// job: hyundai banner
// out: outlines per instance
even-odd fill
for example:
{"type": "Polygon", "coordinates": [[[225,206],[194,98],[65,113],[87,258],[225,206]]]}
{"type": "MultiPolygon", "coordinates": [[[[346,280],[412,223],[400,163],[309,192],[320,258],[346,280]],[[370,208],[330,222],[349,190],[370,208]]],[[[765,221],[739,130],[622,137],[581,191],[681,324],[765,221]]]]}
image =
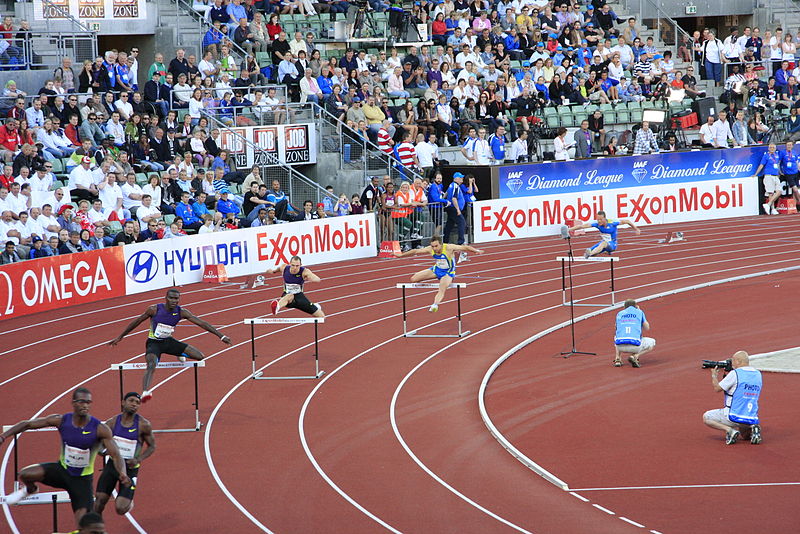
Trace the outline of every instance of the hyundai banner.
{"type": "Polygon", "coordinates": [[[307,265],[371,257],[376,256],[374,213],[266,226],[234,231],[204,234],[124,246],[127,294],[139,293],[161,288],[201,282],[205,265],[223,264],[229,278],[262,273],[271,268],[289,262],[292,256],[299,255],[307,265]]]}
{"type": "Polygon", "coordinates": [[[724,179],[749,177],[753,175],[766,148],[762,146],[717,150],[698,150],[687,152],[672,152],[656,154],[555,162],[535,164],[502,166],[499,170],[499,198],[510,198],[583,192],[589,190],[602,190],[632,188],[651,185],[668,185],[707,181],[717,182],[724,179]]]}

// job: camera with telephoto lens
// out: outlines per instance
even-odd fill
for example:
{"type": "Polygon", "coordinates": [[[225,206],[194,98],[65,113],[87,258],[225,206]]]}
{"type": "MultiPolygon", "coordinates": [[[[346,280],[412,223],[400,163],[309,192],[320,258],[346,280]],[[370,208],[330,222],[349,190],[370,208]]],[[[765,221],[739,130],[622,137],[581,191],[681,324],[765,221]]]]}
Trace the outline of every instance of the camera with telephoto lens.
{"type": "Polygon", "coordinates": [[[727,373],[733,370],[731,358],[723,361],[702,360],[702,368],[707,369],[716,368],[723,369],[725,373],[727,373]]]}

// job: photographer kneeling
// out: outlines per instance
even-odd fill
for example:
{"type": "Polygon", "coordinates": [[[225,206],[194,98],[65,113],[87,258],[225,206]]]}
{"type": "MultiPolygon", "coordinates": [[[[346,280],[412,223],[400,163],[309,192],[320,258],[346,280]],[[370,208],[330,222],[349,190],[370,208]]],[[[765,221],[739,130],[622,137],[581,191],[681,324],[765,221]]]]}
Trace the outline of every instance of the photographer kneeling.
{"type": "Polygon", "coordinates": [[[730,361],[732,370],[720,381],[718,380],[719,364],[711,368],[712,384],[715,391],[724,391],[725,397],[725,407],[721,409],[709,410],[703,416],[704,423],[713,428],[726,431],[726,445],[736,443],[740,436],[745,439],[749,438],[752,444],[761,444],[761,429],[758,417],[758,401],[762,386],[761,372],[749,365],[749,355],[743,351],[737,351],[730,361]]]}
{"type": "Polygon", "coordinates": [[[630,353],[628,360],[635,369],[640,367],[639,357],[653,350],[655,346],[655,338],[642,337],[642,331],[651,329],[644,313],[636,304],[636,300],[629,299],[624,302],[624,309],[616,315],[615,348],[615,358],[613,363],[616,368],[622,366],[621,353],[630,353]]]}

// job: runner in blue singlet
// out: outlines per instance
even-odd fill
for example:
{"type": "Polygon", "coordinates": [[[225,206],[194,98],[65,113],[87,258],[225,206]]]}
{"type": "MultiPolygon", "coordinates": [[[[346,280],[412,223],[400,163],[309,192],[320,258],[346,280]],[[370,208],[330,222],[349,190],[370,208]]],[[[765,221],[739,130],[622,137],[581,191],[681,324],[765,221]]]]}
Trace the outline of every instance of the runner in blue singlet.
{"type": "Polygon", "coordinates": [[[21,470],[18,477],[23,487],[6,497],[6,504],[15,504],[38,491],[37,482],[56,488],[65,489],[68,493],[77,524],[87,512],[91,511],[93,502],[92,483],[95,459],[101,445],[105,447],[117,471],[119,483],[129,485],[131,481],[127,474],[125,463],[112,437],[112,433],[109,427],[90,414],[92,399],[91,392],[85,388],[78,388],[73,392],[72,399],[73,412],[61,415],[56,414],[41,418],[18,422],[0,436],[0,443],[24,431],[52,427],[57,427],[61,440],[61,451],[59,461],[28,466],[21,470]]]}
{"type": "Polygon", "coordinates": [[[436,279],[440,281],[439,288],[429,312],[437,312],[439,303],[443,300],[446,290],[455,278],[456,261],[453,257],[453,252],[471,252],[482,255],[483,251],[467,245],[443,244],[441,238],[437,236],[432,236],[429,246],[400,253],[396,252],[395,257],[403,257],[421,254],[431,254],[436,263],[431,267],[415,273],[411,278],[411,283],[416,283],[436,279]]]}
{"type": "Polygon", "coordinates": [[[641,232],[629,219],[622,219],[619,221],[608,221],[605,211],[597,211],[597,222],[586,223],[582,223],[569,228],[569,232],[579,229],[597,228],[601,235],[601,240],[593,246],[586,249],[584,253],[584,258],[588,258],[599,254],[603,252],[610,254],[617,248],[617,229],[619,225],[624,224],[634,229],[638,236],[641,232]]]}
{"type": "Polygon", "coordinates": [[[180,293],[177,288],[167,290],[165,303],[150,306],[139,316],[132,321],[119,336],[108,343],[114,347],[129,333],[146,320],[150,320],[150,328],[146,345],[145,355],[147,366],[143,379],[142,403],[147,402],[152,398],[150,386],[154,372],[162,354],[169,354],[177,356],[183,362],[187,357],[194,360],[202,360],[205,356],[199,349],[175,339],[172,334],[176,325],[182,318],[189,321],[220,338],[222,342],[231,345],[231,339],[220,332],[210,324],[179,305],[180,293]]]}

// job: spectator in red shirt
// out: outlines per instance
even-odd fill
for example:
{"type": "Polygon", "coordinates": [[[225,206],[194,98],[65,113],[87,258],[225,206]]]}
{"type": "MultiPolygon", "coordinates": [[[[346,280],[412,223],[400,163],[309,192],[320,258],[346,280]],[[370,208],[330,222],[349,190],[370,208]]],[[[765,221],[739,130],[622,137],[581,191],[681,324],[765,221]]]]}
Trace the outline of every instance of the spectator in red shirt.
{"type": "Polygon", "coordinates": [[[5,162],[12,162],[14,155],[22,143],[22,139],[18,128],[18,124],[17,120],[13,118],[8,118],[4,126],[0,126],[0,157],[2,157],[5,162]]]}
{"type": "Polygon", "coordinates": [[[78,115],[70,115],[69,122],[66,126],[64,130],[64,134],[70,141],[75,148],[80,147],[82,145],[78,128],[78,115]]]}

